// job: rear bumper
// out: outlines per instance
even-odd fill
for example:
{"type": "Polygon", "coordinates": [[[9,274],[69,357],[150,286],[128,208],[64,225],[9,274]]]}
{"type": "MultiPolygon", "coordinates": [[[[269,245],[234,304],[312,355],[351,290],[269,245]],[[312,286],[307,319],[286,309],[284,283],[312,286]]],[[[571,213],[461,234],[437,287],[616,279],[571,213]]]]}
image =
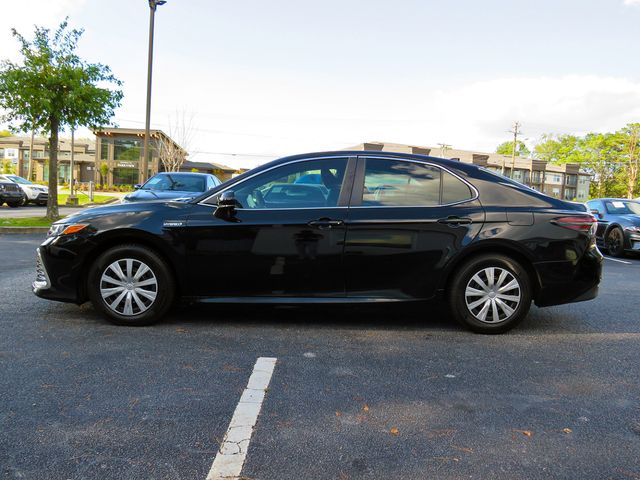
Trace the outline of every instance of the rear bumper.
{"type": "Polygon", "coordinates": [[[598,286],[601,280],[602,274],[603,256],[594,245],[577,261],[564,261],[542,262],[534,264],[538,276],[540,288],[534,300],[536,305],[540,307],[585,301],[595,298],[598,293],[598,286]]]}

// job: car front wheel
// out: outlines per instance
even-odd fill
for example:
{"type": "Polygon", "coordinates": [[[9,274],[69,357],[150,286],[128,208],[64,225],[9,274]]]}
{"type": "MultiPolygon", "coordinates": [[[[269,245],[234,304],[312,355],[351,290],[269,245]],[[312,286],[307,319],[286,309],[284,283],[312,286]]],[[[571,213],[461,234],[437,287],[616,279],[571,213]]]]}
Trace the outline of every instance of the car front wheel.
{"type": "Polygon", "coordinates": [[[91,267],[88,279],[88,294],[95,308],[100,311],[114,324],[130,326],[145,326],[157,323],[171,306],[175,293],[175,286],[172,274],[167,265],[153,250],[141,245],[125,245],[112,248],[101,254],[91,267]]]}
{"type": "Polygon", "coordinates": [[[474,332],[488,334],[503,333],[518,325],[528,313],[532,299],[531,286],[529,275],[519,263],[506,256],[493,254],[475,257],[463,265],[455,275],[449,289],[449,304],[455,319],[474,332]]]}
{"type": "Polygon", "coordinates": [[[606,246],[609,254],[615,257],[619,257],[623,256],[624,252],[624,235],[622,231],[619,227],[614,227],[608,232],[606,242],[606,246]]]}

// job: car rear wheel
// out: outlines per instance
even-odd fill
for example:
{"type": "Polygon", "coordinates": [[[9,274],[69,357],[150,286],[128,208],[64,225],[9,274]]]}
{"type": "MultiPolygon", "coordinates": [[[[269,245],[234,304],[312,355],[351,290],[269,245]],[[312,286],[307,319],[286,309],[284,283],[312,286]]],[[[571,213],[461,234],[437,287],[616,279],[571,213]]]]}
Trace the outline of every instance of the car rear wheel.
{"type": "Polygon", "coordinates": [[[103,313],[111,323],[120,325],[133,326],[144,326],[153,324],[159,321],[172,304],[175,293],[175,284],[171,273],[165,262],[151,249],[138,245],[125,245],[112,248],[103,253],[92,265],[88,279],[88,294],[95,308],[103,313]]]}
{"type": "Polygon", "coordinates": [[[449,304],[455,318],[466,327],[475,332],[488,334],[503,333],[518,325],[528,313],[532,297],[529,275],[520,264],[507,256],[499,255],[483,255],[474,258],[463,265],[455,275],[449,289],[449,304]]]}
{"type": "Polygon", "coordinates": [[[619,227],[613,227],[608,233],[606,239],[606,246],[608,251],[610,255],[617,257],[623,256],[624,252],[624,235],[622,231],[619,227]]]}

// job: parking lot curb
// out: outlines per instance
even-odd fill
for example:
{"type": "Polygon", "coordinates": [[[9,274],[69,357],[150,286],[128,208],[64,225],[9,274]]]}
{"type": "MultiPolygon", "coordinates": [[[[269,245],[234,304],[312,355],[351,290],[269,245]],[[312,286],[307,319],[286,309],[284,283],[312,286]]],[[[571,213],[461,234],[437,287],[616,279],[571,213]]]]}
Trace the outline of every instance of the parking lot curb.
{"type": "Polygon", "coordinates": [[[45,226],[43,227],[18,227],[0,226],[0,234],[46,234],[50,228],[45,226]]]}

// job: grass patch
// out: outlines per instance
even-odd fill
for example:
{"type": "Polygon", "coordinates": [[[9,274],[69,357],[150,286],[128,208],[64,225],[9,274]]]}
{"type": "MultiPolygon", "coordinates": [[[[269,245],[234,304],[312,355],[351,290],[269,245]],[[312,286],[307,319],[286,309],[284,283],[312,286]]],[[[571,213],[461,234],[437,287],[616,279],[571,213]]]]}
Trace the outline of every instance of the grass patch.
{"type": "Polygon", "coordinates": [[[26,218],[0,218],[0,227],[46,227],[50,226],[52,222],[45,217],[28,217],[26,218]]]}
{"type": "MultiPolygon", "coordinates": [[[[93,202],[96,203],[104,202],[114,198],[114,196],[104,195],[100,195],[94,194],[94,198],[93,202]]],[[[89,197],[86,195],[80,194],[82,195],[77,195],[80,205],[85,205],[83,204],[91,203],[89,197]]],[[[69,194],[58,194],[58,205],[65,205],[69,194]]]]}

